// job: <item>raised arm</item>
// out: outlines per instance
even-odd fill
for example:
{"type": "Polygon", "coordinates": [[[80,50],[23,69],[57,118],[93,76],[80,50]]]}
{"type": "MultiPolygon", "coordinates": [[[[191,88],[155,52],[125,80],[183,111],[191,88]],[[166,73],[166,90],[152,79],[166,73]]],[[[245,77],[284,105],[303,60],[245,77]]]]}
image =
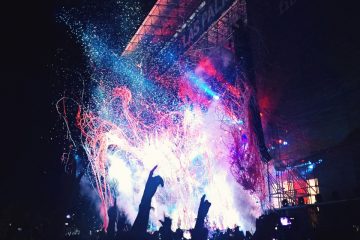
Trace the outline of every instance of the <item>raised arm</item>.
{"type": "Polygon", "coordinates": [[[156,170],[157,166],[156,166],[150,171],[148,179],[146,183],[143,195],[139,207],[139,211],[134,223],[132,227],[132,234],[140,237],[141,236],[145,236],[149,219],[149,217],[151,206],[151,201],[159,185],[164,186],[164,182],[162,178],[159,176],[153,176],[155,170],[156,170]]]}
{"type": "Polygon", "coordinates": [[[207,239],[208,231],[204,226],[204,222],[209,210],[211,203],[207,200],[205,200],[206,195],[204,194],[201,199],[198,211],[195,227],[192,231],[191,233],[192,237],[192,239],[197,240],[205,240],[207,239]]]}

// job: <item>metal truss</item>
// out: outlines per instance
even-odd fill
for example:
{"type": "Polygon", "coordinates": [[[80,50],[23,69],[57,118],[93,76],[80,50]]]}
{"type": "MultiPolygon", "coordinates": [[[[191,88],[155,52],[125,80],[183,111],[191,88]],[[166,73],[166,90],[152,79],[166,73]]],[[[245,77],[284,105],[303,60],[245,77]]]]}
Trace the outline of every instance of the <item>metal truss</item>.
{"type": "Polygon", "coordinates": [[[212,49],[226,48],[234,51],[233,36],[234,30],[233,28],[237,21],[241,20],[245,23],[247,21],[246,6],[246,2],[243,0],[237,0],[222,14],[218,20],[213,23],[206,32],[204,32],[201,36],[184,54],[185,57],[191,57],[196,61],[203,53],[212,49]]]}
{"type": "Polygon", "coordinates": [[[314,203],[314,199],[315,195],[319,193],[318,190],[318,183],[314,181],[315,185],[311,185],[308,181],[308,179],[314,179],[314,176],[310,173],[301,174],[296,167],[288,167],[282,171],[277,171],[273,174],[268,172],[269,190],[270,191],[269,196],[270,204],[273,208],[277,208],[282,206],[282,200],[287,199],[289,206],[298,204],[298,199],[301,197],[305,199],[305,203],[314,203]]]}
{"type": "Polygon", "coordinates": [[[150,43],[160,47],[170,40],[172,36],[174,36],[178,30],[186,21],[195,10],[202,0],[158,0],[153,7],[139,28],[130,41],[122,54],[125,55],[133,53],[142,46],[145,46],[150,43]]]}
{"type": "Polygon", "coordinates": [[[199,37],[199,39],[190,46],[189,49],[182,53],[179,59],[174,65],[175,66],[170,68],[162,75],[169,81],[173,80],[175,81],[177,77],[176,70],[181,65],[183,61],[186,61],[188,65],[196,65],[199,61],[202,56],[208,52],[216,50],[227,49],[233,52],[234,50],[234,38],[233,40],[234,29],[233,28],[237,21],[241,20],[245,22],[247,21],[246,6],[246,0],[236,0],[227,10],[223,12],[221,16],[199,37]]]}

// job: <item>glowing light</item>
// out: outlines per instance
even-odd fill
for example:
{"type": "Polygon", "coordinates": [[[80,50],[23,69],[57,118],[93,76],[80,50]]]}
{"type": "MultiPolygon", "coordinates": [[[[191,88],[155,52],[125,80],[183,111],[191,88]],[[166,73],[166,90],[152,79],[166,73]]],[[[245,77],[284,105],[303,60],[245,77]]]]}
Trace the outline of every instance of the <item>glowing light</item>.
{"type": "MultiPolygon", "coordinates": [[[[250,92],[246,87],[242,91],[232,86],[226,85],[226,80],[219,73],[209,58],[203,61],[204,72],[226,87],[222,88],[214,87],[195,70],[180,70],[179,78],[187,83],[183,96],[178,92],[169,90],[151,81],[141,74],[140,69],[128,59],[114,54],[99,37],[93,35],[91,31],[81,32],[81,40],[84,44],[89,58],[94,67],[94,78],[101,75],[101,80],[96,79],[97,85],[91,93],[91,100],[89,104],[78,103],[78,110],[75,123],[81,132],[81,144],[88,158],[90,179],[100,198],[99,211],[106,229],[107,221],[107,211],[116,195],[118,207],[125,213],[131,224],[135,219],[143,190],[149,171],[154,165],[158,165],[157,173],[165,179],[165,187],[158,190],[152,202],[154,209],[150,215],[150,225],[160,227],[159,219],[163,219],[164,215],[169,216],[184,229],[191,229],[194,225],[200,198],[204,193],[212,204],[208,216],[209,227],[224,229],[239,224],[245,229],[253,228],[256,218],[261,212],[259,201],[264,199],[264,171],[257,147],[255,138],[248,120],[248,107],[250,92]],[[107,69],[111,76],[102,81],[104,74],[96,69],[107,69]],[[195,101],[198,97],[203,101],[195,101]]],[[[57,110],[66,119],[65,112],[57,110]]]]}
{"type": "Polygon", "coordinates": [[[205,93],[217,100],[219,99],[219,97],[211,88],[202,78],[191,72],[189,72],[186,74],[188,78],[194,85],[200,89],[205,93]]]}
{"type": "Polygon", "coordinates": [[[234,127],[233,122],[224,120],[230,118],[226,107],[222,105],[220,101],[213,102],[205,112],[197,105],[181,105],[174,111],[159,111],[154,104],[138,99],[140,106],[140,113],[146,112],[145,118],[140,118],[141,114],[130,111],[136,108],[131,92],[126,87],[119,87],[112,90],[106,102],[115,104],[116,108],[107,103],[100,107],[98,117],[91,112],[80,110],[77,117],[79,126],[84,136],[84,147],[89,159],[96,188],[103,203],[102,214],[106,214],[106,210],[111,203],[111,188],[116,190],[119,208],[126,212],[130,222],[134,221],[144,185],[149,171],[154,165],[159,165],[157,173],[165,179],[165,187],[159,189],[153,202],[154,210],[151,215],[152,225],[159,227],[158,220],[163,218],[164,214],[181,223],[182,228],[192,228],[196,216],[199,200],[204,193],[213,204],[209,213],[209,222],[216,223],[217,227],[223,229],[239,224],[247,228],[251,227],[256,216],[260,215],[260,207],[258,203],[258,196],[250,195],[243,187],[250,189],[252,185],[239,185],[246,174],[229,171],[235,169],[232,164],[239,159],[246,159],[246,161],[257,161],[252,147],[248,132],[248,125],[238,118],[235,122],[242,122],[243,128],[234,127]],[[246,206],[240,204],[239,201],[246,201],[246,206]],[[150,125],[148,118],[153,119],[150,125]],[[115,113],[113,109],[119,109],[115,113]]]}
{"type": "Polygon", "coordinates": [[[281,217],[280,220],[281,224],[284,226],[286,226],[291,225],[291,222],[289,218],[285,217],[281,217]]]}

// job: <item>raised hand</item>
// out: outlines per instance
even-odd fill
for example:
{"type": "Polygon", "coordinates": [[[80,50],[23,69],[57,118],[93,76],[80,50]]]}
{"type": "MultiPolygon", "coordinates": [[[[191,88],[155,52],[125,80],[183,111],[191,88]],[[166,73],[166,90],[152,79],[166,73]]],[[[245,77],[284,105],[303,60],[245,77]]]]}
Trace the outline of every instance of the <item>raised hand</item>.
{"type": "Polygon", "coordinates": [[[156,170],[157,166],[155,166],[150,172],[145,186],[144,193],[142,197],[141,202],[139,206],[139,211],[134,223],[132,227],[132,234],[137,237],[134,239],[141,239],[145,236],[148,223],[151,206],[151,200],[155,193],[159,185],[164,186],[164,182],[162,178],[158,176],[153,177],[154,171],[156,170]]]}
{"type": "Polygon", "coordinates": [[[157,166],[157,165],[150,171],[148,179],[146,183],[143,198],[143,200],[151,200],[155,193],[159,185],[164,186],[164,182],[163,179],[159,176],[157,176],[153,177],[154,171],[156,170],[157,166]]]}
{"type": "Polygon", "coordinates": [[[205,227],[204,229],[204,224],[205,218],[208,213],[211,203],[207,200],[205,200],[206,195],[204,194],[201,199],[198,211],[198,215],[196,221],[195,227],[191,232],[192,239],[197,240],[206,240],[208,235],[208,231],[205,227]]]}
{"type": "Polygon", "coordinates": [[[211,203],[207,200],[205,200],[206,195],[204,194],[201,199],[198,211],[198,218],[202,219],[206,219],[205,218],[208,213],[209,209],[211,205],[211,203]]]}
{"type": "Polygon", "coordinates": [[[190,231],[191,233],[191,239],[196,240],[206,240],[208,236],[208,229],[204,227],[204,224],[205,218],[209,211],[211,204],[208,200],[205,200],[205,194],[201,197],[200,204],[198,212],[198,215],[196,219],[195,228],[190,231]]]}
{"type": "Polygon", "coordinates": [[[199,229],[203,228],[206,215],[208,214],[209,209],[211,205],[211,203],[207,200],[205,200],[206,195],[204,194],[201,199],[198,211],[197,219],[196,220],[195,229],[199,229]]]}

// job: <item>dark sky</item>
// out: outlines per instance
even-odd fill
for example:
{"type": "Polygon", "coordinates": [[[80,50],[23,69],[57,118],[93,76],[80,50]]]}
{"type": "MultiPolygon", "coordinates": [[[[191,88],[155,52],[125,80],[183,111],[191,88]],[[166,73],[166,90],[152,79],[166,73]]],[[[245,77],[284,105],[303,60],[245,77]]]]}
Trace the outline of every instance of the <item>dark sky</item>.
{"type": "Polygon", "coordinates": [[[298,160],[305,158],[322,149],[327,149],[339,144],[359,127],[360,119],[360,71],[358,67],[360,55],[359,32],[355,30],[359,21],[357,10],[351,3],[341,4],[337,1],[319,0],[315,1],[299,0],[295,1],[277,0],[265,2],[261,0],[251,0],[248,5],[248,17],[253,35],[254,48],[256,53],[255,62],[257,70],[257,86],[260,91],[259,98],[265,118],[269,121],[268,136],[286,139],[289,145],[281,149],[282,160],[298,160]],[[284,12],[280,11],[279,6],[285,2],[290,2],[294,3],[284,12]]]}
{"type": "MultiPolygon", "coordinates": [[[[66,26],[57,22],[56,17],[60,6],[65,6],[77,8],[85,2],[80,0],[62,1],[45,1],[31,1],[15,2],[2,8],[5,13],[2,17],[2,38],[3,42],[2,65],[2,106],[1,110],[3,143],[0,172],[1,176],[0,186],[1,190],[1,211],[10,208],[32,212],[38,209],[44,211],[53,204],[61,202],[62,194],[66,193],[62,180],[64,179],[64,168],[60,161],[65,141],[60,141],[65,132],[61,128],[61,121],[55,109],[55,102],[63,92],[65,88],[73,84],[69,79],[56,75],[56,70],[62,67],[84,70],[86,63],[82,50],[75,38],[67,31],[66,26]],[[59,54],[63,59],[59,60],[59,54]],[[58,67],[57,64],[64,64],[58,67]]],[[[147,1],[142,4],[145,17],[155,1],[147,1]]],[[[128,38],[132,36],[123,36],[128,38]]]]}

